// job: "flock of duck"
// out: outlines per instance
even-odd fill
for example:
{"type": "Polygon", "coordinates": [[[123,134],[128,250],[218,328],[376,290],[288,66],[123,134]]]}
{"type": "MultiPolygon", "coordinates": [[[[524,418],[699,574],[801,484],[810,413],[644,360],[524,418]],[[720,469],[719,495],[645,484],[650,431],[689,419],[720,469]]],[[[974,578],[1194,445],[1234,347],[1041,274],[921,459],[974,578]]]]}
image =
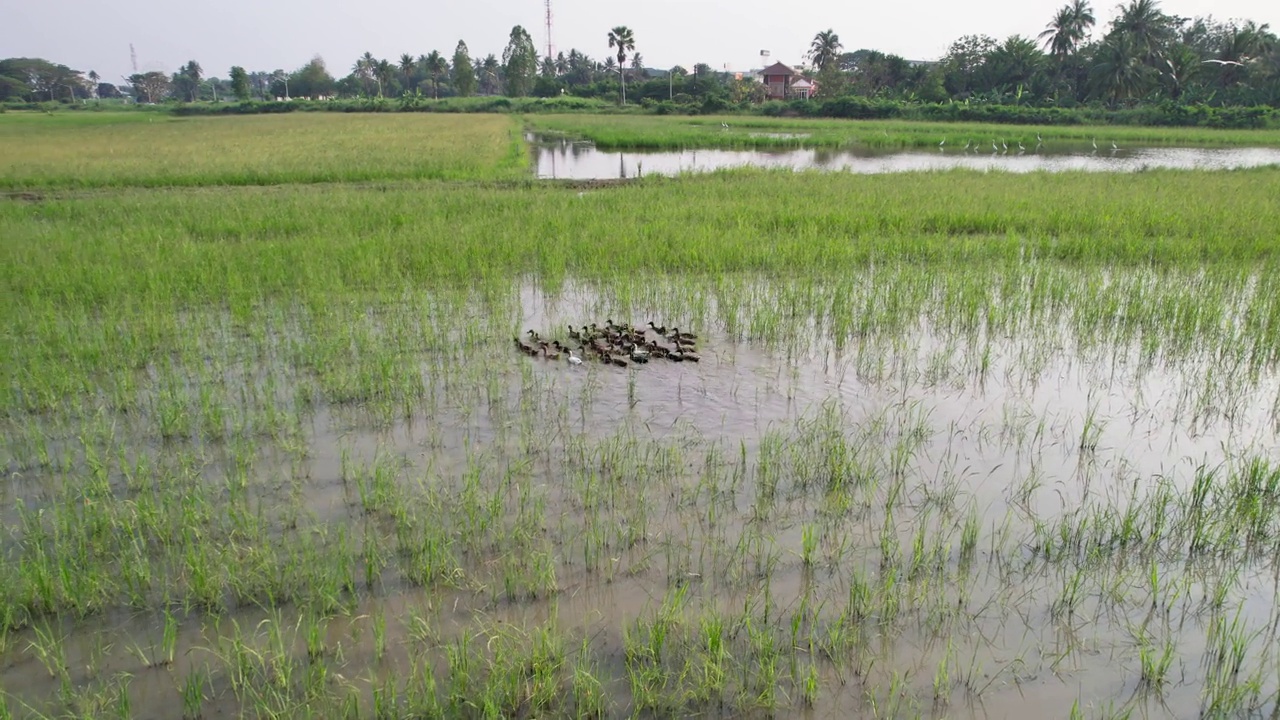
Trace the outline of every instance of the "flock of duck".
{"type": "Polygon", "coordinates": [[[697,362],[701,359],[697,352],[697,335],[658,325],[650,321],[646,327],[635,327],[625,323],[617,324],[609,318],[603,327],[594,323],[576,328],[568,325],[568,338],[577,344],[576,350],[556,339],[546,339],[530,328],[526,333],[529,339],[513,338],[516,349],[527,356],[552,360],[564,359],[569,365],[578,365],[588,359],[620,367],[661,359],[677,362],[697,362]]]}

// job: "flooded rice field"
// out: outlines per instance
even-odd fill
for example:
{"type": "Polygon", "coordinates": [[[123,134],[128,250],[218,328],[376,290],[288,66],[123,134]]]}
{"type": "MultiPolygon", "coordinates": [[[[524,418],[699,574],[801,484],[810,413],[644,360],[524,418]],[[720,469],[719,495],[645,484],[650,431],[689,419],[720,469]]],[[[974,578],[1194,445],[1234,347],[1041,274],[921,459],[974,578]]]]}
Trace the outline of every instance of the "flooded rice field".
{"type": "Polygon", "coordinates": [[[600,151],[591,142],[530,136],[537,177],[545,179],[630,179],[647,174],[666,175],[745,167],[849,172],[871,174],[958,169],[1016,172],[1136,172],[1159,168],[1220,170],[1280,165],[1280,148],[1217,148],[1113,147],[1104,140],[1095,149],[1092,142],[1018,147],[1002,142],[993,146],[989,138],[965,148],[964,141],[936,148],[911,150],[859,147],[833,149],[819,148],[726,150],[722,149],[688,149],[677,151],[600,151]]]}
{"type": "MultiPolygon", "coordinates": [[[[193,314],[177,319],[178,348],[141,369],[67,382],[93,391],[44,405],[39,386],[26,387],[29,412],[3,418],[3,575],[8,631],[0,640],[0,678],[10,713],[148,717],[315,716],[642,716],[971,717],[1276,717],[1279,686],[1277,589],[1280,582],[1280,353],[1273,328],[1280,310],[1272,278],[1140,270],[1105,278],[1086,271],[1030,266],[1005,272],[955,274],[883,268],[838,281],[668,280],[542,287],[524,282],[501,294],[424,292],[390,299],[260,307],[253,318],[193,314]],[[576,348],[568,330],[602,318],[605,324],[680,325],[701,360],[624,366],[515,351],[510,338],[529,330],[576,348]]],[[[108,344],[124,328],[83,328],[80,342],[108,344]]]]}

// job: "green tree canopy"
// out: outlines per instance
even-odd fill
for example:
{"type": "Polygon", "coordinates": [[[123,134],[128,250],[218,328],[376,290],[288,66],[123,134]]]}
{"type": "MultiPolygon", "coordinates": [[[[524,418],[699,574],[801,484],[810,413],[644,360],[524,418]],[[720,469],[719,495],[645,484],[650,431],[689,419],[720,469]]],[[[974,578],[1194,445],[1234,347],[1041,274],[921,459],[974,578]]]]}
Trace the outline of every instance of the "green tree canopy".
{"type": "Polygon", "coordinates": [[[475,94],[477,84],[475,73],[467,45],[464,41],[459,40],[454,52],[452,60],[453,83],[458,95],[465,97],[475,94]]]}
{"type": "Polygon", "coordinates": [[[511,31],[508,43],[503,53],[503,80],[506,94],[513,97],[521,97],[529,95],[533,87],[538,65],[537,49],[527,31],[522,26],[516,25],[511,31]]]}

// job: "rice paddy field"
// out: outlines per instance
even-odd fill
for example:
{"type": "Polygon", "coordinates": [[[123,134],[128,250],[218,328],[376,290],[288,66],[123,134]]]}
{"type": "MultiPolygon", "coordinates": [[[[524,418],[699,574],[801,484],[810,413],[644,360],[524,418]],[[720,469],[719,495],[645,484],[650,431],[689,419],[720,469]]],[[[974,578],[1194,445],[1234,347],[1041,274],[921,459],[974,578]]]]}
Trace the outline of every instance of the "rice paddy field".
{"type": "Polygon", "coordinates": [[[1274,718],[1280,715],[1280,274],[1280,168],[1104,174],[906,173],[874,176],[744,170],[622,183],[540,183],[529,178],[520,123],[511,117],[316,115],[101,121],[0,115],[0,334],[0,717],[869,717],[1274,718]],[[695,334],[699,362],[577,363],[515,352],[512,336],[571,342],[570,328],[650,323],[695,334]],[[160,147],[116,162],[110,148],[160,147]]]}

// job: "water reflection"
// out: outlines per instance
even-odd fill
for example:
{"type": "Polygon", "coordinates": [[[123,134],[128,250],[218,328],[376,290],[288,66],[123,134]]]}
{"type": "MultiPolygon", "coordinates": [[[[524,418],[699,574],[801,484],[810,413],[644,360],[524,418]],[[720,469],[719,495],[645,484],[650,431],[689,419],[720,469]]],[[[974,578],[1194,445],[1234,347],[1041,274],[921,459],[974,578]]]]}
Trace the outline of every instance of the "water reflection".
{"type": "Polygon", "coordinates": [[[1041,171],[1131,172],[1161,168],[1217,170],[1280,165],[1280,148],[1202,148],[1130,147],[1094,149],[1088,143],[1020,149],[954,148],[895,150],[871,148],[795,148],[772,150],[689,149],[677,151],[601,151],[589,142],[530,136],[539,179],[614,179],[638,177],[647,174],[673,175],[689,172],[706,172],[724,168],[751,167],[800,170],[811,169],[871,174],[963,168],[984,171],[1028,172],[1041,171]]]}

